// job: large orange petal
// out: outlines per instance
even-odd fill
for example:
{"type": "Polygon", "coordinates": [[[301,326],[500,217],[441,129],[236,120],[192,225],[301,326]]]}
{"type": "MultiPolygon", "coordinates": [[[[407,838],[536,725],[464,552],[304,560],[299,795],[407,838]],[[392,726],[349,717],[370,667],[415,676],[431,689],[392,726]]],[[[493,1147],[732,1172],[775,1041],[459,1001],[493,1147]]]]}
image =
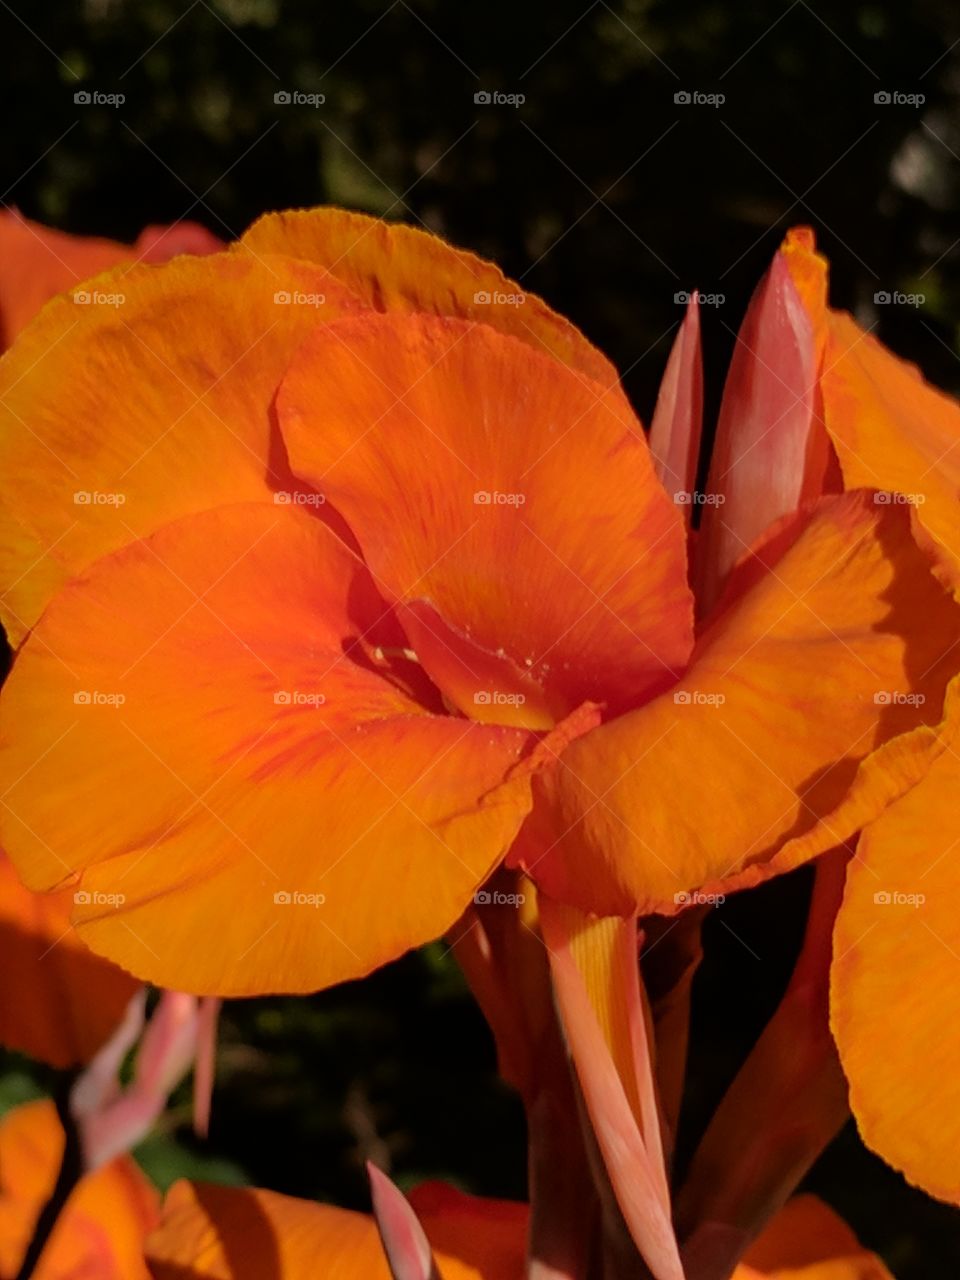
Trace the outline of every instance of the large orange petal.
{"type": "Polygon", "coordinates": [[[362,562],[320,521],[296,508],[245,504],[183,519],[105,559],[58,594],[22,648],[0,699],[2,770],[10,780],[2,828],[4,844],[32,886],[50,888],[82,870],[76,927],[93,949],[161,985],[196,993],[231,994],[311,990],[362,973],[443,932],[464,909],[474,889],[509,845],[529,803],[527,782],[498,786],[530,740],[522,731],[430,714],[407,690],[419,669],[402,658],[391,664],[379,647],[391,629],[362,562]]]}
{"type": "MultiPolygon", "coordinates": [[[[179,1182],[167,1193],[162,1224],[150,1239],[147,1252],[153,1280],[244,1280],[248,1275],[267,1280],[391,1280],[374,1219],[366,1215],[264,1191],[179,1182]]],[[[485,1201],[437,1184],[426,1184],[411,1194],[410,1200],[427,1234],[444,1280],[521,1280],[523,1275],[527,1206],[503,1201],[485,1201]]]]}
{"type": "Polygon", "coordinates": [[[234,253],[283,254],[321,265],[345,284],[368,307],[379,311],[414,312],[473,319],[512,335],[549,354],[590,380],[614,389],[619,377],[610,362],[567,320],[554,312],[538,296],[524,293],[520,285],[506,278],[497,266],[416,228],[334,208],[316,208],[265,214],[243,236],[234,248],[234,253]]]}
{"type": "Polygon", "coordinates": [[[619,394],[611,396],[515,339],[463,320],[365,315],[326,326],[306,341],[281,388],[277,409],[293,468],[321,490],[347,519],[383,592],[402,605],[412,646],[449,699],[470,716],[503,721],[516,699],[522,722],[543,727],[589,699],[622,709],[675,679],[690,649],[691,619],[682,519],[656,479],[643,435],[619,394]]]}
{"type": "Polygon", "coordinates": [[[960,1077],[960,1030],[955,1013],[960,1005],[960,912],[958,908],[960,849],[960,759],[952,749],[942,755],[922,782],[865,831],[848,872],[846,893],[835,930],[831,996],[832,1025],[850,1087],[851,1106],[866,1143],[930,1194],[960,1204],[960,1109],[957,1105],[957,1082],[960,1077]]]}
{"type": "Polygon", "coordinates": [[[813,1195],[800,1195],[788,1202],[761,1237],[756,1241],[734,1273],[731,1280],[894,1280],[891,1274],[879,1257],[862,1246],[853,1232],[827,1205],[813,1195]]]}
{"type": "Polygon", "coordinates": [[[7,858],[0,853],[0,966],[9,977],[0,983],[0,1043],[63,1069],[87,1062],[114,1031],[138,985],[132,977],[89,951],[80,941],[69,920],[74,906],[72,890],[49,895],[35,893],[24,886],[7,858]]]}
{"type": "Polygon", "coordinates": [[[920,777],[944,744],[937,732],[946,683],[956,666],[957,610],[910,536],[909,513],[874,503],[870,494],[858,493],[825,500],[808,524],[798,520],[744,567],[730,604],[703,635],[686,674],[675,690],[571,743],[556,770],[542,775],[543,789],[554,803],[552,832],[540,832],[543,857],[525,849],[525,868],[554,896],[605,915],[688,906],[690,890],[735,876],[738,887],[796,865],[848,838],[920,777]]]}
{"type": "Polygon", "coordinates": [[[925,381],[917,367],[898,358],[845,314],[827,309],[821,291],[807,287],[810,280],[825,275],[826,263],[814,250],[812,236],[793,231],[781,251],[814,325],[822,331],[825,343],[820,381],[823,421],[835,447],[846,488],[868,486],[908,498],[915,506],[920,526],[928,533],[947,580],[960,591],[960,404],[925,381]]]}
{"type": "MultiPolygon", "coordinates": [[[[143,1241],[159,1219],[159,1196],[131,1158],[121,1157],[81,1179],[69,1197],[33,1275],[35,1280],[149,1280],[143,1257],[143,1241]]],[[[54,1187],[64,1147],[64,1135],[52,1102],[42,1101],[19,1106],[0,1122],[0,1272],[6,1276],[15,1275],[32,1235],[37,1217],[54,1187]]]]}
{"type": "Polygon", "coordinates": [[[273,499],[270,489],[293,487],[271,425],[270,408],[277,384],[296,344],[317,324],[353,305],[342,285],[310,264],[215,254],[204,258],[183,257],[165,266],[122,267],[91,282],[82,295],[94,300],[78,306],[71,293],[52,301],[0,363],[0,615],[12,641],[19,642],[60,584],[95,558],[179,516],[227,502],[273,499]],[[323,306],[274,299],[324,296],[323,306]]]}

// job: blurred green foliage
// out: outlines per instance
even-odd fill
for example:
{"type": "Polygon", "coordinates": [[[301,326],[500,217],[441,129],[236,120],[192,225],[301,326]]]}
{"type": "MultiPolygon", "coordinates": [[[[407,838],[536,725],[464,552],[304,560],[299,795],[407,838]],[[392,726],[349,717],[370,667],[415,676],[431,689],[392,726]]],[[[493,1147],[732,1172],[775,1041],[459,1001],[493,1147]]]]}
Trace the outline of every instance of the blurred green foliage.
{"type": "MultiPolygon", "coordinates": [[[[709,412],[712,417],[743,306],[787,226],[809,221],[833,263],[833,296],[945,388],[959,388],[960,198],[960,12],[951,4],[921,0],[760,0],[746,7],[709,0],[564,0],[460,5],[432,0],[354,0],[349,6],[275,0],[51,0],[41,7],[14,0],[0,14],[4,35],[2,201],[71,231],[133,239],[144,224],[193,217],[229,239],[266,209],[329,201],[423,224],[492,258],[575,320],[618,364],[640,414],[648,420],[679,309],[673,294],[697,286],[726,300],[703,315],[709,412]],[[926,295],[921,307],[874,306],[875,292],[898,290],[926,295]],[[725,95],[719,108],[674,102],[683,90],[725,95]],[[294,90],[326,97],[319,107],[275,102],[275,93],[294,90]],[[118,107],[74,103],[81,90],[126,96],[118,107]],[[525,95],[521,106],[475,103],[481,90],[525,95]],[[875,102],[880,92],[924,95],[921,105],[875,102]]],[[[191,1137],[187,1091],[138,1155],[161,1184],[185,1175],[255,1182],[284,1191],[365,1206],[364,1158],[388,1163],[402,1183],[440,1175],[478,1192],[520,1197],[525,1186],[523,1120],[517,1101],[497,1079],[491,1040],[450,958],[440,944],[360,982],[308,999],[241,1000],[226,1007],[211,1140],[191,1137]]],[[[801,872],[725,905],[707,923],[707,963],[696,983],[691,1091],[681,1134],[681,1161],[779,997],[800,935],[808,880],[801,872]]],[[[809,1179],[888,1260],[900,1280],[952,1280],[960,1272],[957,1215],[914,1191],[861,1146],[851,1125],[809,1179]]],[[[45,1073],[8,1055],[0,1082],[0,1107],[6,1108],[49,1083],[45,1073]]]]}

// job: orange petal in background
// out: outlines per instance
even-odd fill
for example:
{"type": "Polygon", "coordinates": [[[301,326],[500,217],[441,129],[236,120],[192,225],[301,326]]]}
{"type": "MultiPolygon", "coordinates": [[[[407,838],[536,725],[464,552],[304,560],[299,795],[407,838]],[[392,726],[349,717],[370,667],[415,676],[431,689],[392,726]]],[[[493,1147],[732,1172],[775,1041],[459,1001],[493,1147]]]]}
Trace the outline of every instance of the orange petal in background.
{"type": "Polygon", "coordinates": [[[6,976],[0,984],[0,1043],[63,1070],[86,1063],[109,1038],[139,986],[133,977],[87,950],[70,922],[75,900],[73,889],[49,895],[36,893],[25,887],[8,859],[0,853],[0,969],[6,976]]]}
{"type": "MultiPolygon", "coordinates": [[[[147,1252],[154,1280],[268,1280],[391,1280],[374,1218],[367,1215],[250,1188],[233,1188],[178,1182],[167,1195],[161,1225],[149,1241],[147,1252]]],[[[408,1196],[433,1250],[443,1280],[523,1280],[527,1206],[505,1201],[485,1201],[439,1184],[427,1183],[408,1196]]]]}
{"type": "Polygon", "coordinates": [[[164,262],[179,254],[205,254],[223,248],[222,241],[196,222],[181,222],[166,226],[146,227],[133,246],[97,237],[67,234],[28,219],[13,210],[0,210],[0,350],[5,349],[50,298],[118,265],[137,261],[164,262]]]}
{"type": "Polygon", "coordinates": [[[556,806],[554,846],[526,869],[548,893],[602,915],[674,909],[690,889],[730,878],[736,888],[790,868],[847,839],[920,777],[945,744],[935,729],[956,658],[957,608],[931,575],[927,559],[912,540],[908,512],[875,504],[867,493],[825,499],[808,525],[798,520],[780,559],[769,549],[743,571],[753,584],[706,629],[681,685],[653,702],[576,740],[539,784],[556,806]]]}
{"type": "Polygon", "coordinates": [[[893,1280],[892,1275],[877,1256],[863,1247],[849,1227],[824,1203],[813,1195],[800,1195],[791,1200],[752,1247],[730,1280],[893,1280]]]}
{"type": "Polygon", "coordinates": [[[0,701],[0,737],[5,775],[18,780],[7,793],[3,842],[35,887],[51,887],[79,870],[88,899],[74,910],[80,934],[93,948],[160,985],[201,994],[309,991],[367,971],[446,931],[508,846],[529,806],[529,780],[500,785],[532,741],[523,731],[431,714],[406,691],[405,658],[391,665],[371,641],[386,629],[384,607],[361,563],[321,521],[299,509],[258,503],[222,509],[169,524],[157,535],[106,558],[58,595],[18,655],[0,701]]]}
{"type": "Polygon", "coordinates": [[[319,329],[299,352],[277,400],[280,422],[294,470],[323,492],[347,520],[382,592],[407,606],[423,601],[441,618],[444,631],[423,611],[407,623],[413,649],[449,699],[470,716],[500,719],[496,694],[528,700],[532,725],[558,719],[589,699],[622,708],[676,678],[691,643],[691,601],[685,574],[684,529],[679,513],[656,479],[642,432],[619,395],[609,394],[519,341],[468,321],[368,315],[319,329]],[[500,664],[499,686],[482,685],[500,664]]]}
{"type": "MultiPolygon", "coordinates": [[[[132,1159],[123,1156],[81,1179],[68,1199],[33,1275],[33,1280],[149,1280],[143,1256],[144,1239],[159,1219],[159,1197],[132,1159]]],[[[36,1220],[56,1181],[64,1146],[64,1135],[53,1103],[46,1100],[18,1106],[0,1121],[0,1272],[7,1277],[15,1275],[34,1231],[36,1220]]]]}
{"type": "Polygon", "coordinates": [[[960,917],[957,868],[960,861],[960,759],[953,748],[942,755],[922,782],[865,831],[849,869],[846,892],[836,926],[831,995],[832,1026],[850,1088],[851,1106],[865,1143],[929,1194],[960,1205],[960,1109],[957,1105],[957,1082],[960,1077],[960,917]]]}

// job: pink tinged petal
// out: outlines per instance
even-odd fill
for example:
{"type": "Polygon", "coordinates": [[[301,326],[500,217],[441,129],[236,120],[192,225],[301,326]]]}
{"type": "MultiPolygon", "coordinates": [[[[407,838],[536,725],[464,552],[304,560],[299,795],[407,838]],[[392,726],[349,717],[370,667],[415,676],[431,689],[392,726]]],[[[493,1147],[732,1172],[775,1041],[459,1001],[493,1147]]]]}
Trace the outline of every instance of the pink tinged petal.
{"type": "Polygon", "coordinates": [[[124,1059],[138,1039],[145,1024],[146,989],[141,987],[130,1001],[122,1019],[111,1036],[75,1081],[70,1094],[70,1110],[79,1123],[102,1108],[119,1093],[119,1075],[124,1059]]]}
{"type": "Polygon", "coordinates": [[[429,1242],[412,1207],[391,1180],[373,1164],[368,1161],[367,1168],[370,1183],[374,1215],[390,1268],[394,1280],[441,1280],[429,1242]]]}
{"type": "Polygon", "coordinates": [[[133,247],[133,253],[138,261],[153,263],[163,263],[183,254],[203,256],[220,251],[226,247],[223,241],[199,223],[188,221],[181,221],[168,225],[149,224],[142,230],[133,247]]]}
{"type": "Polygon", "coordinates": [[[149,1131],[165,1107],[170,1094],[186,1073],[196,1056],[199,1024],[197,997],[166,991],[162,995],[143,1035],[136,1058],[133,1083],[123,1091],[104,1088],[98,1100],[93,1094],[74,1099],[74,1113],[80,1128],[85,1165],[90,1170],[100,1167],[118,1154],[131,1150],[149,1131]]]}
{"type": "Polygon", "coordinates": [[[619,982],[613,1003],[629,1010],[629,1047],[635,1078],[625,1080],[615,1062],[573,951],[576,913],[540,895],[541,929],[549,951],[553,982],[562,1021],[595,1137],[627,1227],[654,1280],[683,1280],[684,1275],[669,1212],[669,1199],[637,968],[635,920],[623,921],[618,937],[614,971],[619,982]],[[634,973],[633,982],[623,976],[634,973]]]}
{"type": "Polygon", "coordinates": [[[724,391],[707,486],[707,494],[697,551],[696,577],[700,610],[705,615],[714,603],[731,568],[765,530],[778,519],[795,511],[802,501],[817,496],[820,477],[807,461],[813,435],[817,367],[814,329],[782,255],[778,254],[750,303],[738,336],[724,391]]]}
{"type": "Polygon", "coordinates": [[[212,997],[203,997],[199,1003],[197,1043],[193,1091],[194,1131],[199,1137],[206,1138],[208,1134],[215,1074],[218,1022],[223,1000],[212,997]]]}
{"type": "MultiPolygon", "coordinates": [[[[674,341],[660,387],[649,436],[649,445],[656,472],[668,494],[691,494],[695,488],[702,428],[703,379],[701,353],[698,293],[694,292],[690,297],[685,316],[674,341]]],[[[689,523],[692,506],[688,501],[684,512],[689,523]]]]}

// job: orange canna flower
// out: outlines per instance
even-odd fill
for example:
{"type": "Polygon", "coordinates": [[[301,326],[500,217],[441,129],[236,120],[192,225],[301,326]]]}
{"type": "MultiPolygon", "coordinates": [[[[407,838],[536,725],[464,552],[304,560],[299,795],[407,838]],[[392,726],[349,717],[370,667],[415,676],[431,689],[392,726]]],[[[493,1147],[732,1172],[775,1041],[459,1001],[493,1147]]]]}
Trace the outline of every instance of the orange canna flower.
{"type": "MultiPolygon", "coordinates": [[[[92,308],[79,326],[68,300],[52,302],[4,359],[0,560],[5,624],[20,646],[0,703],[3,767],[10,779],[1,836],[23,876],[37,890],[79,883],[88,897],[73,918],[88,945],[145,978],[194,992],[305,991],[360,974],[447,929],[507,853],[552,896],[605,916],[680,908],[692,890],[733,874],[743,886],[797,865],[853,834],[918,779],[945,745],[940,722],[958,613],[912,537],[908,512],[860,492],[831,497],[796,516],[792,504],[764,543],[752,534],[695,637],[683,511],[659,483],[644,436],[607,362],[568,324],[487,265],[424,234],[333,210],[265,217],[229,253],[117,271],[98,281],[104,292],[123,283],[124,309],[92,308]],[[890,707],[876,699],[883,689],[912,695],[890,707]]],[[[691,459],[695,395],[666,388],[657,414],[657,458],[691,459]]],[[[692,363],[684,357],[675,384],[682,391],[692,363]]]]}
{"type": "MultiPolygon", "coordinates": [[[[144,1241],[159,1219],[159,1196],[130,1157],[123,1156],[82,1177],[66,1201],[33,1274],[34,1280],[149,1280],[143,1258],[144,1241]]],[[[17,1275],[41,1211],[54,1189],[64,1147],[64,1134],[51,1101],[38,1101],[17,1107],[0,1121],[0,1275],[17,1275]]]]}
{"type": "Polygon", "coordinates": [[[0,350],[8,347],[23,328],[50,298],[114,266],[137,261],[163,262],[179,254],[203,254],[213,252],[222,247],[222,241],[199,224],[185,221],[166,226],[147,226],[132,246],[96,237],[75,236],[46,227],[8,209],[0,210],[0,350]]]}
{"type": "MultiPolygon", "coordinates": [[[[251,1188],[234,1188],[179,1182],[167,1194],[161,1224],[148,1241],[147,1256],[154,1280],[236,1280],[253,1273],[264,1280],[310,1280],[321,1274],[328,1280],[428,1276],[428,1269],[391,1270],[374,1217],[251,1188]]],[[[479,1199],[438,1183],[426,1183],[411,1192],[409,1199],[432,1249],[433,1274],[443,1280],[518,1280],[525,1275],[526,1205],[479,1199]]],[[[800,1196],[789,1202],[732,1274],[731,1280],[893,1280],[879,1258],[862,1247],[852,1232],[827,1206],[812,1196],[800,1196]]]]}

